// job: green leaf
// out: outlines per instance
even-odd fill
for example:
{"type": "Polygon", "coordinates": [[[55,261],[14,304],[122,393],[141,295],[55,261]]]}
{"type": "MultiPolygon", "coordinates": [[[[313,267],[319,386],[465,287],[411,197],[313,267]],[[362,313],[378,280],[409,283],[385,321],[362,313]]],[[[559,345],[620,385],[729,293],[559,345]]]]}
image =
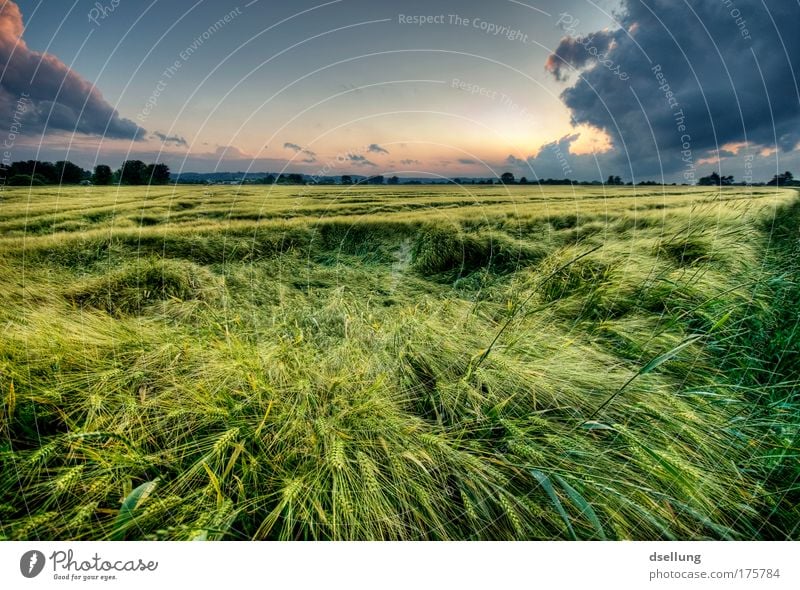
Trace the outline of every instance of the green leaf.
{"type": "Polygon", "coordinates": [[[726,324],[733,314],[733,310],[730,310],[722,316],[712,327],[709,331],[709,333],[715,332],[719,329],[725,324],[726,324]]]}
{"type": "Polygon", "coordinates": [[[555,474],[554,477],[570,498],[575,505],[581,510],[581,512],[594,527],[602,541],[607,539],[601,523],[596,513],[592,507],[584,497],[561,477],[555,474]]]}
{"type": "Polygon", "coordinates": [[[132,523],[140,506],[144,503],[155,488],[159,480],[157,478],[150,482],[145,482],[130,492],[122,503],[118,516],[115,520],[110,540],[115,541],[124,540],[126,530],[132,523]]]}
{"type": "Polygon", "coordinates": [[[683,350],[696,342],[703,337],[700,335],[696,335],[689,338],[677,346],[663,354],[653,359],[640,369],[638,373],[640,375],[644,375],[653,371],[661,365],[673,358],[683,350]]]}
{"type": "Polygon", "coordinates": [[[571,524],[568,516],[548,476],[539,470],[533,469],[531,473],[548,495],[565,524],[572,540],[577,540],[577,537],[571,524]]]}

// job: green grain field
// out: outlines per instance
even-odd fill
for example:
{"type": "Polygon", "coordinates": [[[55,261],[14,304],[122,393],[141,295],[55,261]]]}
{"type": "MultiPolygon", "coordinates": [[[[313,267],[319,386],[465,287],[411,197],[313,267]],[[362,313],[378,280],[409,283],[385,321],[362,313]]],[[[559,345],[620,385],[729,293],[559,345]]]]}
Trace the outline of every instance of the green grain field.
{"type": "Polygon", "coordinates": [[[165,186],[4,189],[0,203],[0,539],[542,540],[553,539],[800,539],[800,333],[797,306],[800,299],[800,202],[796,191],[771,188],[460,186],[372,187],[165,186]]]}

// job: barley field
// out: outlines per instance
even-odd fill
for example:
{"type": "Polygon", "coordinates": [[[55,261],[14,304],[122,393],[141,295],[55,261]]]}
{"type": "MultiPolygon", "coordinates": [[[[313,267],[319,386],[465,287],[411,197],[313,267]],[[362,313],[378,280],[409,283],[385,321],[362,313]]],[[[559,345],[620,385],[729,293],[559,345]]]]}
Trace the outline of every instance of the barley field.
{"type": "Polygon", "coordinates": [[[460,186],[283,187],[247,186],[5,188],[0,200],[0,539],[299,540],[799,539],[800,526],[800,337],[796,304],[800,297],[799,201],[795,190],[771,188],[460,186]]]}

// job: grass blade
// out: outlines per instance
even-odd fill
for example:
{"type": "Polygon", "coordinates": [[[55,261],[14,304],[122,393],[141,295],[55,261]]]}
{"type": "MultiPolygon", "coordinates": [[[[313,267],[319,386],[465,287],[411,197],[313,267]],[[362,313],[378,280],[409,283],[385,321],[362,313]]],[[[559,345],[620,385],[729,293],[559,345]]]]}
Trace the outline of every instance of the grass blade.
{"type": "Polygon", "coordinates": [[[118,516],[115,520],[110,540],[115,541],[124,540],[126,530],[132,523],[140,506],[143,504],[154,490],[158,482],[158,478],[152,481],[143,483],[129,493],[122,503],[118,516]]]}
{"type": "Polygon", "coordinates": [[[601,523],[595,511],[585,498],[559,475],[554,475],[555,479],[564,490],[573,502],[581,511],[581,512],[594,527],[602,541],[607,539],[601,523]]]}
{"type": "Polygon", "coordinates": [[[532,289],[531,293],[520,305],[516,306],[511,314],[490,343],[471,368],[472,371],[478,368],[489,355],[501,336],[519,313],[527,304],[537,292],[537,288],[545,284],[559,273],[578,261],[588,256],[604,246],[600,245],[575,257],[555,270],[544,278],[532,289]]]}
{"type": "Polygon", "coordinates": [[[594,420],[596,416],[616,398],[638,377],[649,373],[673,358],[687,347],[701,339],[702,335],[694,335],[672,349],[654,358],[641,368],[621,387],[592,412],[588,418],[581,424],[584,425],[594,420]]]}
{"type": "Polygon", "coordinates": [[[660,366],[673,358],[682,351],[702,338],[702,335],[695,335],[687,339],[677,346],[663,354],[653,359],[640,369],[637,376],[647,374],[653,371],[660,366]]]}
{"type": "Polygon", "coordinates": [[[561,501],[548,476],[539,470],[533,469],[531,473],[548,495],[556,509],[566,526],[572,540],[577,540],[577,537],[572,526],[568,515],[565,510],[561,501]]]}

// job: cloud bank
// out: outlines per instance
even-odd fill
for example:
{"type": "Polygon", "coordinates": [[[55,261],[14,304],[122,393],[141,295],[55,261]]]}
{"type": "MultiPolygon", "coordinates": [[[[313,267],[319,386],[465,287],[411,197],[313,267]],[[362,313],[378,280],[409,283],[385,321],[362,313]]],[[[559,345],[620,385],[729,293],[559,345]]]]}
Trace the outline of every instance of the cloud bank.
{"type": "Polygon", "coordinates": [[[21,97],[27,97],[29,102],[24,121],[24,127],[38,131],[62,131],[120,139],[142,140],[147,132],[132,121],[121,117],[93,85],[67,66],[55,56],[34,51],[29,48],[22,37],[24,28],[21,12],[17,4],[10,1],[4,1],[0,6],[0,69],[2,73],[0,80],[0,108],[13,113],[14,106],[21,97]]]}
{"type": "Polygon", "coordinates": [[[575,125],[588,125],[605,131],[614,143],[615,155],[608,161],[634,176],[679,173],[691,183],[697,163],[708,164],[709,157],[732,152],[724,146],[746,143],[751,148],[740,155],[768,153],[770,146],[784,154],[797,148],[800,141],[800,37],[795,30],[800,19],[800,3],[792,1],[764,3],[759,0],[696,0],[688,3],[671,0],[623,0],[619,29],[580,37],[566,36],[544,65],[557,80],[564,80],[572,70],[580,70],[580,77],[561,94],[575,125]]]}

